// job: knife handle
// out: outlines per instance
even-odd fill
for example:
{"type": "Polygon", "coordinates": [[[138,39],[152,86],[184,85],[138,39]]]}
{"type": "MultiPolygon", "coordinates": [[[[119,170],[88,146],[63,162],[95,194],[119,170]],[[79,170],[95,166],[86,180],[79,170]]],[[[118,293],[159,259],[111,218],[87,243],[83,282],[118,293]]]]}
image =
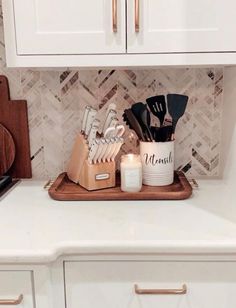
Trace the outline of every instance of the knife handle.
{"type": "Polygon", "coordinates": [[[95,155],[93,159],[93,163],[96,164],[98,162],[98,158],[99,158],[101,153],[103,149],[103,144],[104,146],[105,140],[103,139],[99,139],[100,142],[95,155]]]}
{"type": "Polygon", "coordinates": [[[84,133],[85,131],[86,125],[88,114],[91,108],[90,106],[86,106],[83,116],[81,129],[81,133],[84,133]]]}
{"type": "Polygon", "coordinates": [[[104,155],[103,154],[102,162],[103,162],[105,163],[109,158],[112,153],[112,149],[113,149],[115,143],[115,139],[110,139],[108,146],[104,155]]]}
{"type": "Polygon", "coordinates": [[[110,127],[112,121],[115,116],[116,118],[117,112],[114,110],[110,110],[109,113],[108,113],[104,123],[103,129],[102,131],[104,135],[108,127],[110,127]]]}
{"type": "Polygon", "coordinates": [[[97,133],[99,126],[93,124],[90,130],[88,137],[89,148],[91,148],[91,147],[93,143],[96,138],[97,133]]]}
{"type": "Polygon", "coordinates": [[[103,158],[104,158],[104,154],[105,155],[107,150],[109,146],[109,144],[108,139],[105,139],[105,144],[104,142],[102,150],[100,154],[100,155],[97,160],[98,163],[101,163],[103,158]]]}
{"type": "Polygon", "coordinates": [[[93,122],[96,116],[97,112],[95,109],[91,108],[91,110],[89,112],[86,123],[85,132],[85,136],[87,137],[89,133],[93,122]]]}
{"type": "Polygon", "coordinates": [[[117,145],[112,155],[110,160],[113,161],[115,161],[115,159],[119,152],[121,148],[124,143],[124,139],[123,138],[119,138],[120,140],[117,144],[117,145]]]}
{"type": "Polygon", "coordinates": [[[91,146],[89,153],[88,160],[89,164],[92,164],[93,162],[93,160],[98,149],[99,145],[99,144],[96,139],[91,146]]]}

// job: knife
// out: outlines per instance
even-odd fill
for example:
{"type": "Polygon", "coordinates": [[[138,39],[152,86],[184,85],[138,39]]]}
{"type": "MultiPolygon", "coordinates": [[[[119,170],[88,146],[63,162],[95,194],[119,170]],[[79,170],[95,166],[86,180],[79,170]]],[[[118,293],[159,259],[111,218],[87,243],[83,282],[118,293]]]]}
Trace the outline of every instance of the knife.
{"type": "Polygon", "coordinates": [[[121,148],[124,143],[124,138],[119,138],[119,141],[117,143],[113,153],[111,155],[109,159],[109,161],[115,161],[115,159],[121,148]]]}
{"type": "Polygon", "coordinates": [[[90,148],[88,159],[89,164],[92,164],[94,161],[95,156],[97,152],[100,142],[100,140],[99,139],[95,139],[92,144],[90,148]]]}
{"type": "Polygon", "coordinates": [[[88,139],[89,147],[90,149],[92,145],[94,140],[96,139],[96,137],[99,127],[100,121],[96,119],[95,119],[92,124],[90,131],[88,135],[88,139]]]}
{"type": "Polygon", "coordinates": [[[106,119],[105,120],[102,132],[104,134],[106,131],[108,127],[110,127],[111,124],[114,119],[112,118],[116,118],[117,113],[116,111],[111,109],[107,115],[106,119]]]}
{"type": "Polygon", "coordinates": [[[109,146],[110,142],[110,140],[108,139],[103,139],[105,140],[105,144],[104,142],[102,150],[100,154],[100,155],[97,160],[99,162],[97,163],[101,163],[104,156],[109,146]]]}
{"type": "MultiPolygon", "coordinates": [[[[104,119],[106,119],[108,114],[109,114],[110,110],[112,110],[116,111],[116,104],[114,103],[110,103],[112,104],[109,104],[107,109],[105,115],[104,119]]],[[[98,111],[98,116],[100,118],[98,119],[103,118],[102,113],[104,113],[103,108],[98,111]]],[[[99,133],[102,134],[103,128],[104,126],[104,122],[103,122],[99,129],[99,133]]]]}
{"type": "Polygon", "coordinates": [[[103,151],[103,145],[105,144],[105,140],[106,139],[103,138],[99,139],[99,145],[95,155],[93,159],[93,163],[96,164],[98,161],[98,157],[99,159],[102,149],[103,151]]]}
{"type": "Polygon", "coordinates": [[[115,138],[111,138],[109,139],[109,143],[108,145],[105,153],[104,154],[102,158],[102,162],[104,162],[105,163],[108,159],[110,156],[112,152],[112,150],[114,146],[116,141],[115,138]]]}
{"type": "Polygon", "coordinates": [[[96,116],[97,112],[95,109],[91,108],[89,111],[87,118],[85,129],[85,137],[87,138],[91,128],[91,126],[96,116]]]}
{"type": "Polygon", "coordinates": [[[88,114],[91,108],[90,106],[86,106],[83,116],[81,129],[81,133],[84,134],[85,132],[86,125],[88,114]]]}

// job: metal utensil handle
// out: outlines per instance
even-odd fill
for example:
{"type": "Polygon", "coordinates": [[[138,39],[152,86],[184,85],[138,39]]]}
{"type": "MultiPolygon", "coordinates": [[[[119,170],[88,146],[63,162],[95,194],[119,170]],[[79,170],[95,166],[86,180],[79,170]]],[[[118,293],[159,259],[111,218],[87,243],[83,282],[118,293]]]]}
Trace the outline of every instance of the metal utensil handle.
{"type": "Polygon", "coordinates": [[[141,0],[135,0],[135,31],[137,34],[140,30],[140,3],[139,1],[141,0]]]}
{"type": "Polygon", "coordinates": [[[117,0],[112,0],[112,22],[113,32],[116,33],[117,33],[118,29],[117,24],[118,24],[117,19],[118,21],[118,15],[117,4],[117,0]]]}
{"type": "Polygon", "coordinates": [[[18,298],[14,300],[15,299],[3,299],[1,300],[0,298],[0,305],[18,305],[22,303],[23,299],[23,295],[21,293],[18,298]]]}
{"type": "Polygon", "coordinates": [[[135,289],[135,293],[139,295],[179,295],[186,294],[187,292],[187,286],[184,284],[181,289],[140,289],[136,283],[134,287],[135,289]]]}

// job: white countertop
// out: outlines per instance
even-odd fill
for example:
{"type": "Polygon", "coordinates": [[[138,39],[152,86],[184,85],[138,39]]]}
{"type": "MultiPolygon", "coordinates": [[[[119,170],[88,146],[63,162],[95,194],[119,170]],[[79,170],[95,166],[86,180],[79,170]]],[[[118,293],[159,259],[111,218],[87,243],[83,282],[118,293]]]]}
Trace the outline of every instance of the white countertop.
{"type": "Polygon", "coordinates": [[[192,254],[236,254],[236,196],[233,200],[233,191],[221,181],[215,180],[203,180],[199,182],[200,188],[194,192],[193,198],[183,201],[147,201],[65,202],[58,202],[51,199],[43,188],[44,182],[24,181],[17,186],[4,198],[0,202],[0,263],[47,263],[55,260],[63,254],[98,253],[121,253],[192,254]]]}

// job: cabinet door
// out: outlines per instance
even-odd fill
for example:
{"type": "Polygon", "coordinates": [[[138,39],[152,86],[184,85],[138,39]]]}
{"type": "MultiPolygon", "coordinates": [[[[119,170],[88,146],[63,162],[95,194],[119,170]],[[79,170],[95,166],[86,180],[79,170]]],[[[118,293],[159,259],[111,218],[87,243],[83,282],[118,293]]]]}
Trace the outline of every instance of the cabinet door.
{"type": "Polygon", "coordinates": [[[101,262],[92,261],[88,262],[65,262],[65,284],[66,308],[107,308],[105,307],[114,308],[232,308],[236,307],[236,268],[234,262],[169,262],[111,261],[101,262]],[[134,286],[138,285],[138,290],[134,286]]]}
{"type": "Polygon", "coordinates": [[[85,0],[23,0],[10,0],[14,3],[17,55],[55,55],[66,54],[70,55],[77,54],[101,54],[124,53],[126,45],[125,40],[125,0],[85,0]],[[117,32],[114,31],[113,24],[114,17],[117,17],[117,32]],[[114,8],[117,2],[117,16],[114,8]]]}
{"type": "Polygon", "coordinates": [[[33,273],[30,271],[0,271],[0,308],[6,308],[12,306],[12,307],[16,306],[19,308],[31,308],[35,307],[34,303],[33,284],[33,273]]]}
{"type": "Polygon", "coordinates": [[[213,52],[236,51],[236,42],[235,38],[236,30],[236,21],[235,17],[236,3],[234,0],[228,0],[225,2],[221,0],[132,0],[127,1],[128,9],[128,53],[174,53],[197,52],[213,52]],[[135,32],[135,10],[137,19],[139,14],[139,32],[135,32]]]}

